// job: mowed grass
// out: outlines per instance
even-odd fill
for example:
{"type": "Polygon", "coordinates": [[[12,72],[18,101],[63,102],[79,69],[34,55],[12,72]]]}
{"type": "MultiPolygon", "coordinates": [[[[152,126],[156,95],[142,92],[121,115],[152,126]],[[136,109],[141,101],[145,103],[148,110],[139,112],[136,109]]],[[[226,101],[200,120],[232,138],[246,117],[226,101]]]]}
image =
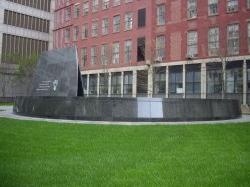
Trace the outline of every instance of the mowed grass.
{"type": "Polygon", "coordinates": [[[0,186],[95,186],[200,186],[250,186],[250,123],[220,125],[159,126],[109,126],[87,125],[59,124],[44,122],[20,121],[0,118],[0,186]]]}
{"type": "Polygon", "coordinates": [[[12,102],[0,102],[0,106],[11,106],[15,104],[12,102]]]}

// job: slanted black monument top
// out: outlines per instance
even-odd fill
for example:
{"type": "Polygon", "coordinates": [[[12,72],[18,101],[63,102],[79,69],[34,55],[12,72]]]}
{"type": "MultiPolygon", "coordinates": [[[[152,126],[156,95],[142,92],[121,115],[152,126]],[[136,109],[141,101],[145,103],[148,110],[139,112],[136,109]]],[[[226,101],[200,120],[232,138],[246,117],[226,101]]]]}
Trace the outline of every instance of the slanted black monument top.
{"type": "Polygon", "coordinates": [[[76,48],[72,48],[68,47],[68,48],[57,49],[45,52],[40,56],[37,66],[32,85],[32,91],[31,96],[57,96],[68,97],[83,96],[82,82],[79,68],[78,63],[77,51],[76,48]]]}

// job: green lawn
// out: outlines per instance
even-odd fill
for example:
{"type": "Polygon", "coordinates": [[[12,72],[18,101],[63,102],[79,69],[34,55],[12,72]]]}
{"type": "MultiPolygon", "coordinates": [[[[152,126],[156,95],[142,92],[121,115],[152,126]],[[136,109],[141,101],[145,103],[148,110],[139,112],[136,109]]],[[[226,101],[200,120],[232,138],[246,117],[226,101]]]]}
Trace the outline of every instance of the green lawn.
{"type": "Polygon", "coordinates": [[[0,185],[5,187],[12,186],[106,186],[183,186],[250,186],[250,123],[219,125],[165,126],[108,126],[86,125],[58,124],[43,122],[21,121],[0,118],[0,185]]]}
{"type": "Polygon", "coordinates": [[[0,102],[0,106],[11,106],[15,103],[12,102],[0,102]]]}

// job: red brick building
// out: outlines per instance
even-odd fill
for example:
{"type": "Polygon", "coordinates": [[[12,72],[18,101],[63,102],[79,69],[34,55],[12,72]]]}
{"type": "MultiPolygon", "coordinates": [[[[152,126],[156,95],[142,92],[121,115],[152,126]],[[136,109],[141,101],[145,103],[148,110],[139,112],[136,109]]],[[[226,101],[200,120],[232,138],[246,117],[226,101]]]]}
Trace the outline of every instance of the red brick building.
{"type": "Polygon", "coordinates": [[[85,87],[87,95],[100,96],[141,96],[158,97],[227,98],[238,98],[244,104],[248,104],[248,92],[250,92],[250,84],[248,89],[248,78],[250,83],[250,0],[57,0],[55,12],[54,48],[76,45],[78,49],[79,61],[83,78],[86,83],[85,87]]]}

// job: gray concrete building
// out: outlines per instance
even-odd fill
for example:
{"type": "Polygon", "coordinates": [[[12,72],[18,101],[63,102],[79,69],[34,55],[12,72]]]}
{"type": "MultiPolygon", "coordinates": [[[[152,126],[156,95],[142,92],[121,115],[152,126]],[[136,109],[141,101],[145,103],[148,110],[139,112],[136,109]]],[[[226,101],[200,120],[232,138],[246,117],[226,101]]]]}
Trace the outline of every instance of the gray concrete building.
{"type": "Polygon", "coordinates": [[[1,0],[0,3],[0,69],[0,96],[7,96],[9,97],[17,95],[22,95],[24,91],[23,85],[13,85],[13,77],[16,68],[16,64],[6,59],[6,55],[15,54],[22,56],[28,56],[32,54],[36,54],[38,55],[43,51],[53,48],[53,38],[54,18],[53,14],[54,10],[54,0],[1,0]]]}

